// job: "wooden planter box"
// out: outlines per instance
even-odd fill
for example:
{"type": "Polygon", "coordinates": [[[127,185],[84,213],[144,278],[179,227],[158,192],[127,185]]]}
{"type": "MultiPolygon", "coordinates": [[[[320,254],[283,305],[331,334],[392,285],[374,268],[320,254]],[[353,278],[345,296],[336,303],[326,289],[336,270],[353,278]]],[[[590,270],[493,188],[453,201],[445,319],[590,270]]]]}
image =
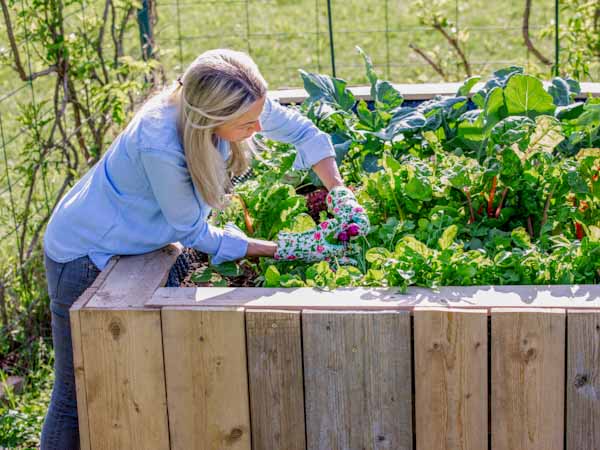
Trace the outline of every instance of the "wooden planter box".
{"type": "Polygon", "coordinates": [[[600,285],[561,286],[496,286],[445,288],[437,293],[427,289],[411,289],[404,295],[393,289],[342,289],[331,292],[309,289],[219,288],[163,288],[166,275],[182,248],[174,244],[151,254],[114,259],[71,309],[82,450],[221,449],[275,450],[390,449],[594,450],[600,447],[600,285]]]}

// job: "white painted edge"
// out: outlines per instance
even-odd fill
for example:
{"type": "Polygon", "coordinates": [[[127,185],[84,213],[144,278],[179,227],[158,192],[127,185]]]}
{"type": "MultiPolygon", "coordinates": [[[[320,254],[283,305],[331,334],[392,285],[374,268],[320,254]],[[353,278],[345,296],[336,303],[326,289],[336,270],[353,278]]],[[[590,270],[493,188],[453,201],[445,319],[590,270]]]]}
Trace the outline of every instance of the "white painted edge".
{"type": "MultiPolygon", "coordinates": [[[[432,98],[437,95],[455,95],[463,82],[456,82],[454,83],[434,83],[412,84],[392,84],[403,95],[406,100],[426,100],[432,98]]],[[[277,99],[281,104],[302,103],[308,96],[307,91],[300,87],[299,89],[293,89],[273,90],[268,92],[268,96],[273,99],[277,99]]],[[[590,94],[594,97],[600,97],[600,83],[580,82],[581,92],[577,97],[579,99],[586,99],[590,94]]],[[[348,87],[353,94],[357,100],[372,100],[370,93],[370,86],[363,85],[359,86],[348,87]]],[[[483,87],[484,83],[479,81],[471,90],[471,95],[483,87]]],[[[544,86],[548,86],[551,81],[543,81],[544,86]]]]}
{"type": "Polygon", "coordinates": [[[600,309],[600,285],[543,285],[541,286],[485,286],[443,287],[436,291],[427,288],[411,287],[403,294],[396,288],[341,288],[329,291],[312,288],[238,288],[231,287],[221,288],[159,288],[145,306],[154,307],[191,306],[197,307],[234,306],[252,309],[258,308],[263,309],[267,308],[296,310],[309,309],[323,309],[346,310],[358,309],[371,310],[412,310],[420,308],[444,308],[473,309],[518,308],[600,309]]]}

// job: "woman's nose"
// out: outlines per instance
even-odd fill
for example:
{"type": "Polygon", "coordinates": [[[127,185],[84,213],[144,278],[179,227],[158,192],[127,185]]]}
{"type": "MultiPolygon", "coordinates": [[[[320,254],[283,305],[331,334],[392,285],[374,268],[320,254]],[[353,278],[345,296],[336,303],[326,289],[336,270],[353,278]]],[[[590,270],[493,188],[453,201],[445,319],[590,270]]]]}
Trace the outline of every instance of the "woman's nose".
{"type": "Polygon", "coordinates": [[[254,132],[260,132],[262,129],[260,122],[261,121],[256,121],[256,123],[253,128],[254,132]]]}

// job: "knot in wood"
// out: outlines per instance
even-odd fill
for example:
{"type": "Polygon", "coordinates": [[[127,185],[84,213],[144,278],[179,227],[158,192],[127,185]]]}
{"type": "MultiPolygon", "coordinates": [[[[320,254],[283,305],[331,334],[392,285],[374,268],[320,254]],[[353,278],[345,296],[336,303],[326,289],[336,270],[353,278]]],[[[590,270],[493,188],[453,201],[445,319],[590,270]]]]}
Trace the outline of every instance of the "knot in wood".
{"type": "Polygon", "coordinates": [[[527,351],[523,352],[523,359],[526,361],[524,362],[529,362],[533,360],[537,357],[537,350],[534,348],[529,348],[527,351]]]}
{"type": "Polygon", "coordinates": [[[121,322],[117,319],[113,319],[109,324],[108,328],[113,338],[113,339],[118,340],[120,337],[122,333],[122,326],[121,322]]]}
{"type": "Polygon", "coordinates": [[[578,374],[575,376],[574,383],[575,387],[578,388],[582,387],[583,386],[588,383],[588,378],[586,374],[578,374]]]}
{"type": "Polygon", "coordinates": [[[241,437],[243,433],[241,429],[237,428],[233,428],[230,434],[230,437],[233,439],[237,439],[241,437]]]}

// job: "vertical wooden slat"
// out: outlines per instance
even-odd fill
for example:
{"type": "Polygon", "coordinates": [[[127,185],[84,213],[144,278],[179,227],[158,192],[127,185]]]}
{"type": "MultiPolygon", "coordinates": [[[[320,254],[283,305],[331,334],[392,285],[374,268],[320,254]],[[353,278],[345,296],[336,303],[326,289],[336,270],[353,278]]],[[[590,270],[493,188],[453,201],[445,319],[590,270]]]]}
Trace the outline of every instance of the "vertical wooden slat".
{"type": "Polygon", "coordinates": [[[246,322],[247,342],[253,450],[271,450],[275,449],[298,450],[306,450],[305,436],[303,379],[302,370],[302,349],[299,311],[285,311],[253,310],[246,312],[246,322]]]}
{"type": "Polygon", "coordinates": [[[567,450],[596,450],[600,448],[600,310],[580,311],[568,310],[568,340],[567,401],[567,450]]]}
{"type": "Polygon", "coordinates": [[[76,384],[77,410],[78,414],[78,421],[80,440],[80,450],[91,450],[90,441],[90,434],[88,418],[88,410],[87,397],[85,383],[85,367],[81,342],[81,322],[80,315],[81,305],[75,303],[70,310],[70,318],[71,332],[73,351],[73,361],[76,384]]]}
{"type": "Polygon", "coordinates": [[[487,310],[460,311],[447,309],[437,310],[414,308],[415,393],[415,418],[416,446],[417,450],[478,450],[487,449],[488,441],[488,429],[487,310]]]}
{"type": "Polygon", "coordinates": [[[307,446],[308,450],[361,449],[390,449],[399,450],[412,448],[412,424],[410,318],[409,312],[387,311],[318,311],[304,310],[302,316],[307,446]]]}
{"type": "Polygon", "coordinates": [[[169,446],[160,319],[160,312],[156,310],[107,310],[81,309],[79,313],[82,345],[85,363],[85,377],[91,450],[140,449],[168,450],[169,446]]]}
{"type": "Polygon", "coordinates": [[[116,256],[111,258],[104,269],[96,278],[90,287],[86,289],[69,310],[72,340],[74,372],[75,376],[79,433],[80,437],[80,450],[91,450],[87,398],[85,382],[85,368],[84,353],[82,345],[80,309],[81,311],[97,292],[98,288],[102,286],[106,279],[116,266],[119,258],[120,257],[116,256]]]}
{"type": "Polygon", "coordinates": [[[562,450],[564,441],[565,337],[566,316],[564,310],[546,309],[492,309],[492,328],[491,341],[492,363],[492,450],[513,450],[517,449],[538,450],[562,450]]]}
{"type": "Polygon", "coordinates": [[[251,445],[244,312],[243,308],[163,308],[162,313],[163,339],[165,359],[171,450],[189,450],[228,449],[249,450],[251,445]]]}

